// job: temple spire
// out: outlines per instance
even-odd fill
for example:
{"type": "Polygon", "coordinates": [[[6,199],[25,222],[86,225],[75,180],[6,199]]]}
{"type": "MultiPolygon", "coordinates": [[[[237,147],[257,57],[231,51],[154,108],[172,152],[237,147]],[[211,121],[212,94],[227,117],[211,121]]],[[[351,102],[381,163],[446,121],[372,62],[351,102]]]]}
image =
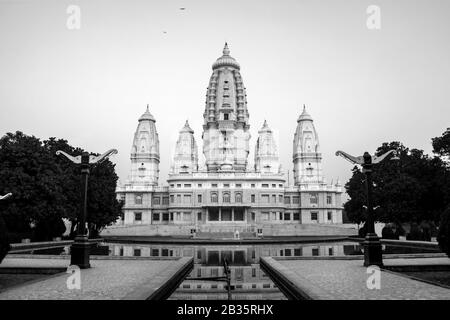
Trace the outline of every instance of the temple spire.
{"type": "Polygon", "coordinates": [[[131,170],[130,179],[132,183],[141,184],[148,184],[157,185],[159,177],[159,164],[160,160],[159,149],[159,139],[155,124],[155,119],[149,111],[149,107],[148,104],[146,110],[139,119],[137,128],[134,136],[131,153],[131,170]]]}
{"type": "Polygon", "coordinates": [[[176,143],[174,156],[170,171],[170,174],[192,173],[198,171],[198,150],[196,142],[194,136],[194,132],[189,125],[188,120],[186,120],[184,127],[180,130],[178,139],[176,143]]]}
{"type": "Polygon", "coordinates": [[[265,119],[262,128],[258,132],[258,138],[256,143],[255,152],[255,171],[265,173],[270,173],[275,174],[280,173],[281,167],[279,161],[277,146],[273,134],[268,125],[265,119]]]}
{"type": "Polygon", "coordinates": [[[294,136],[293,149],[294,177],[295,185],[314,183],[319,184],[323,183],[322,168],[321,161],[322,157],[320,151],[320,146],[318,136],[314,126],[312,117],[307,113],[305,104],[303,106],[303,111],[296,122],[298,122],[296,132],[294,136]]]}

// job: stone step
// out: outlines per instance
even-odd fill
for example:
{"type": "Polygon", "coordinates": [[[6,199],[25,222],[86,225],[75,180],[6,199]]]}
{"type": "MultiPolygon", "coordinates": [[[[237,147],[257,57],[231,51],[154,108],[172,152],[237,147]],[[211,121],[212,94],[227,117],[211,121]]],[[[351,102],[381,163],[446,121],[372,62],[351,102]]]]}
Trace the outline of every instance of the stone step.
{"type": "MultiPolygon", "coordinates": [[[[234,232],[199,232],[195,235],[197,239],[234,239],[234,232]]],[[[242,239],[247,239],[256,238],[256,234],[252,232],[240,232],[239,234],[239,238],[242,239]]]]}

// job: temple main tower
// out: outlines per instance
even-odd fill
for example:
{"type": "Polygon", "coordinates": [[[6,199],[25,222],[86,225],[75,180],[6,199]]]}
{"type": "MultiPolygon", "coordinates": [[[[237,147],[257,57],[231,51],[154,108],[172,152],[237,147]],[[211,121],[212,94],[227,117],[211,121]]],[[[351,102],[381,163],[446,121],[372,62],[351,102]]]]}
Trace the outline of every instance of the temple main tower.
{"type": "Polygon", "coordinates": [[[155,119],[149,111],[148,104],[145,112],[139,119],[137,128],[134,137],[131,152],[131,167],[130,182],[135,185],[137,184],[152,185],[158,185],[160,156],[159,151],[159,139],[155,124],[155,119]]]}
{"type": "Polygon", "coordinates": [[[247,160],[249,152],[249,144],[250,136],[248,119],[249,121],[245,89],[240,72],[240,66],[235,59],[230,56],[230,51],[227,44],[225,45],[222,56],[216,60],[212,67],[213,72],[207,89],[206,104],[204,114],[203,137],[203,151],[206,161],[207,171],[238,171],[245,172],[247,165],[247,160]]]}

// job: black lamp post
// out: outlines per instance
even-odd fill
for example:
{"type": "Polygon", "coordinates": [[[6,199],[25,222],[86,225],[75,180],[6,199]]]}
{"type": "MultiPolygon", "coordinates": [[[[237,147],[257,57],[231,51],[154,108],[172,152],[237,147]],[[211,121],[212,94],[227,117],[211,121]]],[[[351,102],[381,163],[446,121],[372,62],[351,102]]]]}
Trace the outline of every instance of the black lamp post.
{"type": "MultiPolygon", "coordinates": [[[[1,215],[0,216],[0,263],[2,262],[4,258],[7,254],[11,247],[8,239],[8,235],[7,231],[6,224],[1,215]]],[[[9,193],[3,196],[0,195],[0,201],[5,200],[12,196],[12,193],[9,193]]]]}
{"type": "Polygon", "coordinates": [[[223,259],[224,276],[210,277],[191,277],[184,279],[187,280],[192,280],[213,281],[218,281],[218,282],[222,281],[227,283],[226,287],[228,300],[232,300],[231,289],[232,291],[231,282],[231,271],[227,259],[223,259]]]}
{"type": "Polygon", "coordinates": [[[117,153],[116,149],[111,149],[99,156],[90,156],[89,153],[85,152],[80,156],[74,157],[60,150],[56,151],[56,156],[61,154],[71,161],[76,164],[80,164],[82,180],[82,190],[83,204],[77,219],[78,221],[77,234],[71,248],[71,265],[76,265],[82,269],[90,268],[89,253],[90,255],[90,246],[86,230],[87,210],[87,199],[88,181],[90,170],[90,165],[98,163],[106,159],[110,156],[117,153]]]}
{"type": "Polygon", "coordinates": [[[372,201],[373,188],[372,175],[373,166],[382,161],[393,152],[395,156],[390,160],[399,160],[396,154],[396,150],[391,150],[378,157],[376,156],[372,156],[366,151],[363,156],[355,157],[348,154],[342,151],[337,151],[335,155],[341,156],[354,164],[358,164],[362,166],[366,179],[367,207],[366,230],[367,231],[365,239],[363,243],[364,249],[364,266],[376,265],[381,266],[383,265],[382,258],[382,248],[380,240],[375,231],[375,222],[372,201]]]}

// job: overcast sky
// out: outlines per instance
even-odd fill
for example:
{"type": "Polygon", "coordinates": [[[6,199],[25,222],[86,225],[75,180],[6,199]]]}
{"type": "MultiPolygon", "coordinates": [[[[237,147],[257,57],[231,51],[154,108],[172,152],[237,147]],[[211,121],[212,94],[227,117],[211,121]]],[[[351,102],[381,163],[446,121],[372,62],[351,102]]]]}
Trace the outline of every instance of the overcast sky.
{"type": "Polygon", "coordinates": [[[373,152],[382,142],[397,140],[412,148],[419,148],[431,153],[431,138],[442,134],[450,124],[450,18],[450,0],[418,1],[371,1],[231,0],[120,1],[0,0],[0,135],[18,130],[43,139],[53,136],[66,139],[73,145],[100,153],[115,147],[120,153],[112,158],[122,182],[126,180],[130,166],[129,155],[137,121],[148,103],[155,118],[161,146],[160,182],[165,183],[178,132],[187,118],[196,136],[202,160],[201,134],[206,90],[211,73],[211,65],[221,55],[224,42],[228,42],[233,57],[239,62],[247,95],[252,137],[250,159],[252,163],[257,133],[265,118],[276,133],[283,169],[292,171],[292,143],[298,117],[304,103],[313,119],[320,138],[324,171],[328,181],[340,177],[343,183],[350,177],[352,165],[333,154],[339,149],[358,156],[366,150],[373,152]],[[377,5],[381,10],[381,30],[368,30],[366,22],[368,15],[365,11],[369,5],[377,5]],[[68,5],[77,5],[81,10],[80,29],[67,29],[68,5]]]}

